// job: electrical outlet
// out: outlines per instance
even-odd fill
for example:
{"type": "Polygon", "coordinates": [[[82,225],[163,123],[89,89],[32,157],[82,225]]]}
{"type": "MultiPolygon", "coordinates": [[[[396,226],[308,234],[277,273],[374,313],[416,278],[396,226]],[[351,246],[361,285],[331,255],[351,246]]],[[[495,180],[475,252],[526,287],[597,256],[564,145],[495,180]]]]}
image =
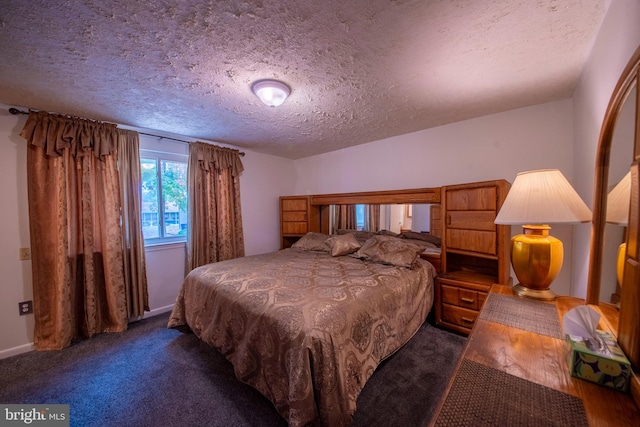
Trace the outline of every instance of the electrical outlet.
{"type": "Polygon", "coordinates": [[[28,301],[20,302],[19,305],[19,313],[20,315],[24,315],[33,313],[33,304],[32,299],[28,301]]]}
{"type": "Polygon", "coordinates": [[[30,260],[31,258],[30,252],[30,248],[20,248],[19,251],[19,259],[22,260],[30,260]]]}

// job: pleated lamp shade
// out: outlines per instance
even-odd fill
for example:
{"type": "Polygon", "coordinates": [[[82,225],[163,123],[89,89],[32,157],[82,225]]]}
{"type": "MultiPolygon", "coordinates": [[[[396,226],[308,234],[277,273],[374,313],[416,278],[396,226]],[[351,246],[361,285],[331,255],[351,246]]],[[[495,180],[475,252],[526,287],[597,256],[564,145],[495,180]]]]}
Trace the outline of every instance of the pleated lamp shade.
{"type": "Polygon", "coordinates": [[[607,198],[607,207],[606,222],[608,223],[626,226],[628,222],[630,202],[631,192],[631,176],[629,172],[614,188],[609,194],[607,198]]]}
{"type": "Polygon", "coordinates": [[[592,216],[590,210],[560,171],[555,169],[522,172],[518,174],[495,220],[496,224],[522,225],[527,224],[582,223],[590,221],[592,216]]]}
{"type": "MultiPolygon", "coordinates": [[[[613,189],[608,195],[607,200],[607,205],[606,222],[617,225],[624,226],[628,226],[631,192],[631,175],[629,171],[623,178],[613,189]]],[[[623,279],[627,244],[624,242],[619,245],[618,251],[616,268],[618,284],[621,286],[623,285],[623,279]]]]}

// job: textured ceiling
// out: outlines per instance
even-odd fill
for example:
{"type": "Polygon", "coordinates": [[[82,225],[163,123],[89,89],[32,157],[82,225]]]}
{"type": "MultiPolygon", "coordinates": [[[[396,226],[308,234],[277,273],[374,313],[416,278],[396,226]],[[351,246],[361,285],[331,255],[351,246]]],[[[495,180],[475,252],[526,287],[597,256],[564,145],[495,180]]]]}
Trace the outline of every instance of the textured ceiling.
{"type": "Polygon", "coordinates": [[[0,103],[67,114],[204,139],[294,159],[510,109],[571,97],[606,11],[606,0],[299,0],[167,1],[96,0],[92,1],[0,0],[0,103]],[[280,108],[266,107],[251,93],[250,83],[263,78],[279,78],[292,88],[291,95],[280,108]]]}

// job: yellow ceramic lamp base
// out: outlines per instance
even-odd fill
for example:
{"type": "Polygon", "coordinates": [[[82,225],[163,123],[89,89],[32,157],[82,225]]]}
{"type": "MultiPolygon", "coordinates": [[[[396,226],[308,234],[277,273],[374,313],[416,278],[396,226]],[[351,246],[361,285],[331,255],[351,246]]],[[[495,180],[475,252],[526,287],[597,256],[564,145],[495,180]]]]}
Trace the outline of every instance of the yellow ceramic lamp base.
{"type": "Polygon", "coordinates": [[[519,283],[514,288],[515,293],[524,297],[547,300],[555,300],[555,295],[549,288],[551,284],[560,271],[563,261],[563,246],[561,240],[549,235],[550,227],[545,224],[540,225],[523,225],[524,234],[512,237],[511,259],[513,268],[519,283]]]}
{"type": "Polygon", "coordinates": [[[618,247],[617,262],[617,278],[619,286],[622,286],[623,282],[624,267],[626,259],[626,249],[627,243],[623,243],[618,247]]]}

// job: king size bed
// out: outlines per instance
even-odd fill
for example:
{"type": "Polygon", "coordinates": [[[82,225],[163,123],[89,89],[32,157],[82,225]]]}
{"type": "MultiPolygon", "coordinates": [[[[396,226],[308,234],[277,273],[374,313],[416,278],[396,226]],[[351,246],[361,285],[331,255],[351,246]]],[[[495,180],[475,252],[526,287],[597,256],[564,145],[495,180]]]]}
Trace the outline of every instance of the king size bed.
{"type": "Polygon", "coordinates": [[[435,270],[432,265],[418,256],[425,249],[420,244],[385,235],[377,235],[360,242],[351,234],[329,236],[310,232],[291,248],[269,253],[210,264],[196,268],[185,279],[169,321],[168,327],[191,331],[202,340],[220,351],[233,365],[238,379],[254,387],[270,400],[291,426],[319,425],[339,426],[351,424],[358,395],[379,364],[406,343],[424,322],[433,304],[435,270]]]}

